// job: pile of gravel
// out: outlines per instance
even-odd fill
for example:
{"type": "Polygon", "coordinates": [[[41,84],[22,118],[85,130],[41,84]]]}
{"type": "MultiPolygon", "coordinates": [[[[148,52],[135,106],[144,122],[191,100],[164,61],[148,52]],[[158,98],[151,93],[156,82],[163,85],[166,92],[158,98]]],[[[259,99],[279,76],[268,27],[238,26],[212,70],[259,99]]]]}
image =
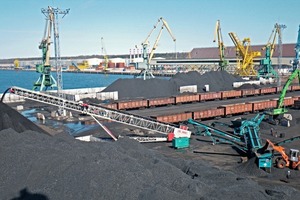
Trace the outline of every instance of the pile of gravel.
{"type": "Polygon", "coordinates": [[[187,73],[178,73],[168,80],[159,78],[143,80],[144,79],[119,79],[104,89],[103,92],[113,92],[118,91],[118,98],[121,100],[129,99],[146,98],[168,97],[180,94],[180,87],[183,86],[197,85],[197,92],[204,92],[205,85],[209,85],[209,90],[213,92],[215,91],[232,90],[233,88],[233,82],[243,81],[242,77],[237,77],[232,75],[225,71],[214,71],[208,72],[202,75],[195,71],[191,71],[187,73]]]}

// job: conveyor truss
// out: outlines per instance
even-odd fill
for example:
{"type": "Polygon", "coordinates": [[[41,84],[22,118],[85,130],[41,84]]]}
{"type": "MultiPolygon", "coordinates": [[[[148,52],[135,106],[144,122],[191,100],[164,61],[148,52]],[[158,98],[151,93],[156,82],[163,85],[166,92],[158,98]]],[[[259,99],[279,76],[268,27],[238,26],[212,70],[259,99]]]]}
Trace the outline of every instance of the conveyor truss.
{"type": "MultiPolygon", "coordinates": [[[[211,137],[214,145],[218,142],[224,142],[233,145],[243,152],[249,154],[256,153],[256,149],[257,150],[263,147],[259,133],[259,125],[264,117],[265,116],[259,114],[252,119],[248,120],[241,120],[238,126],[233,124],[234,133],[230,133],[226,131],[221,130],[213,126],[204,124],[189,118],[188,123],[194,125],[198,128],[202,128],[204,133],[203,135],[211,137]]],[[[231,125],[225,124],[221,124],[224,125],[229,126],[231,125]]],[[[198,129],[198,134],[200,130],[198,129]]]]}
{"type": "Polygon", "coordinates": [[[188,135],[189,138],[191,131],[181,129],[176,126],[177,125],[157,121],[153,119],[136,115],[129,113],[108,108],[98,105],[89,105],[85,109],[80,102],[68,100],[41,92],[34,91],[14,86],[10,88],[10,92],[23,97],[27,99],[55,106],[59,106],[63,105],[64,109],[76,111],[92,116],[95,120],[95,118],[99,118],[116,122],[128,125],[150,131],[166,135],[177,132],[188,135]]]}

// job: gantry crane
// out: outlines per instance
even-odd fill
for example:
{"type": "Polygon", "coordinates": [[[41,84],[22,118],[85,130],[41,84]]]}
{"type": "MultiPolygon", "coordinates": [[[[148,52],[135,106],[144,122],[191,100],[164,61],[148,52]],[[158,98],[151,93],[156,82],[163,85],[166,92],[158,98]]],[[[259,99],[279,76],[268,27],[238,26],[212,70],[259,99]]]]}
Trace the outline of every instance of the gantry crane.
{"type": "Polygon", "coordinates": [[[46,19],[46,24],[44,34],[44,36],[38,48],[42,50],[42,64],[37,64],[36,67],[36,72],[40,73],[40,76],[38,80],[34,83],[33,90],[38,90],[36,89],[40,88],[40,91],[47,90],[48,87],[52,88],[57,87],[57,83],[56,81],[51,74],[50,55],[50,50],[51,38],[52,28],[54,21],[54,13],[52,12],[48,12],[48,16],[46,19]]]}
{"type": "Polygon", "coordinates": [[[213,42],[216,42],[216,37],[218,41],[219,55],[220,59],[219,63],[219,67],[218,69],[222,71],[225,70],[228,65],[228,60],[225,59],[225,53],[224,55],[225,47],[223,41],[223,39],[221,31],[220,20],[217,20],[216,24],[215,33],[214,39],[213,42]]]}
{"type": "Polygon", "coordinates": [[[241,42],[234,32],[230,32],[229,35],[231,38],[233,42],[236,47],[236,51],[238,58],[237,63],[236,74],[240,75],[241,76],[257,76],[257,72],[254,68],[254,64],[253,62],[254,58],[259,57],[261,56],[261,52],[257,51],[252,51],[251,49],[250,42],[250,38],[244,38],[243,42],[242,40],[241,42]]]}
{"type": "Polygon", "coordinates": [[[143,43],[142,42],[143,52],[143,56],[144,62],[146,65],[146,69],[143,69],[139,75],[137,76],[143,75],[144,79],[144,80],[148,78],[154,78],[154,77],[150,70],[150,63],[153,57],[154,53],[154,52],[156,49],[162,33],[163,29],[166,28],[172,38],[173,41],[176,42],[176,39],[172,33],[170,28],[166,21],[161,17],[162,18],[159,18],[156,24],[150,32],[143,43]],[[149,54],[149,56],[147,51],[149,44],[149,39],[153,32],[156,28],[160,22],[162,23],[160,31],[152,48],[149,54]]]}
{"type": "Polygon", "coordinates": [[[278,24],[276,23],[267,43],[266,46],[261,49],[264,50],[265,50],[265,58],[260,61],[261,68],[258,71],[258,75],[259,77],[268,78],[272,77],[273,78],[278,78],[278,73],[273,69],[272,64],[271,58],[272,58],[275,47],[275,44],[276,38],[280,36],[281,29],[280,28],[278,24]]]}
{"type": "Polygon", "coordinates": [[[108,58],[105,46],[103,37],[101,37],[101,45],[102,47],[101,48],[104,59],[104,69],[102,70],[106,71],[108,68],[108,60],[109,62],[108,58]]]}

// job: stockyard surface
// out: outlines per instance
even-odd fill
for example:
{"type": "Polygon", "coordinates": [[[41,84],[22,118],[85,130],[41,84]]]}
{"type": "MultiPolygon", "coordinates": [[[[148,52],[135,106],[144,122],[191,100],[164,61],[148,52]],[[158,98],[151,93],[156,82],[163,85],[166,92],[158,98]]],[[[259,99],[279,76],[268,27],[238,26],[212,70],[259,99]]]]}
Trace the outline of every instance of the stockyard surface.
{"type": "MultiPolygon", "coordinates": [[[[92,142],[88,143],[76,140],[64,131],[64,127],[48,127],[32,122],[23,116],[15,109],[18,104],[7,104],[0,103],[0,142],[1,156],[0,195],[2,199],[17,199],[23,197],[38,197],[46,199],[295,199],[300,193],[299,170],[290,170],[291,176],[287,179],[287,169],[279,169],[273,167],[270,174],[259,168],[253,158],[241,164],[241,156],[230,144],[219,144],[213,145],[209,137],[192,134],[189,148],[179,149],[174,149],[171,143],[140,143],[127,137],[121,138],[116,141],[109,140],[104,131],[99,128],[94,129],[84,134],[93,134],[106,139],[101,142],[92,142]]],[[[268,138],[273,142],[277,142],[287,138],[299,135],[299,127],[300,115],[298,110],[290,108],[289,112],[293,117],[290,127],[276,126],[263,121],[260,126],[261,138],[264,140],[268,138]],[[276,137],[270,133],[271,128],[278,133],[276,137]],[[284,139],[278,135],[284,135],[284,139]]],[[[104,121],[105,125],[117,136],[141,135],[148,136],[153,133],[116,123],[104,121]]],[[[26,110],[36,106],[38,112],[50,113],[53,107],[29,101],[23,104],[26,110]]],[[[155,109],[165,109],[161,108],[136,110],[128,112],[145,116],[152,115],[155,109]]],[[[229,123],[237,117],[252,118],[256,114],[250,114],[218,119],[219,122],[229,123]]],[[[300,141],[282,145],[287,149],[300,147],[300,141]]],[[[175,109],[185,109],[189,105],[171,106],[175,109]]],[[[208,125],[217,119],[212,119],[202,122],[208,125]]],[[[199,104],[210,105],[211,101],[199,104]]],[[[82,118],[74,112],[74,117],[82,118]]],[[[188,104],[192,107],[196,104],[188,104]]],[[[134,94],[129,98],[134,98],[134,94]]],[[[47,119],[51,119],[48,114],[47,119]]]]}

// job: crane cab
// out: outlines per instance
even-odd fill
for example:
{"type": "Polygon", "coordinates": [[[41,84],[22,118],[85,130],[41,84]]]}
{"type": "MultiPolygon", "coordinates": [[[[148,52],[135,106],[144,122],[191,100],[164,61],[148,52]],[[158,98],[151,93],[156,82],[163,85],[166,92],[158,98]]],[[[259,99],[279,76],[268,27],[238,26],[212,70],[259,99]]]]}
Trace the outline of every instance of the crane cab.
{"type": "Polygon", "coordinates": [[[295,149],[290,149],[290,161],[294,162],[298,162],[299,160],[299,150],[295,149]]]}

